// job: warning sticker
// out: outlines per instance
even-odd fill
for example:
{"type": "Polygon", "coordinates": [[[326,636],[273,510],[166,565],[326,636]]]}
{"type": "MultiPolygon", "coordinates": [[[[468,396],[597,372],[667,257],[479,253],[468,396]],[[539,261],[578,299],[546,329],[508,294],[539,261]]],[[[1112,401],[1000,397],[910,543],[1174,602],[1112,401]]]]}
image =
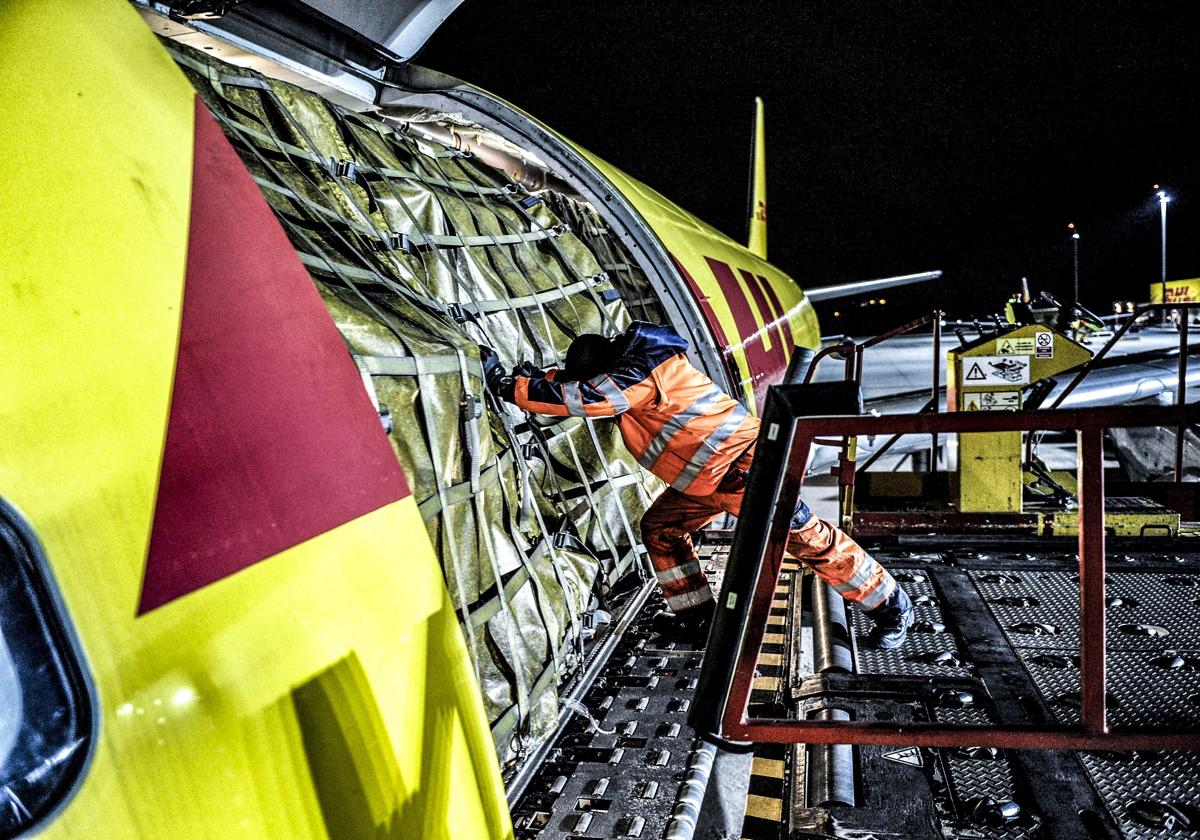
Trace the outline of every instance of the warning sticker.
{"type": "Polygon", "coordinates": [[[1019,355],[1030,356],[1035,354],[1035,339],[1032,335],[1025,337],[1009,337],[997,339],[996,346],[996,353],[1000,355],[1019,355]]]}
{"type": "Polygon", "coordinates": [[[964,394],[963,411],[1016,411],[1020,409],[1020,391],[989,391],[987,392],[973,392],[964,394]]]}
{"type": "Polygon", "coordinates": [[[888,760],[910,766],[920,768],[924,766],[924,762],[919,748],[913,747],[909,747],[894,751],[885,753],[884,752],[883,757],[888,760]]]}
{"type": "Polygon", "coordinates": [[[1030,380],[1030,358],[1021,356],[980,356],[963,358],[963,387],[975,387],[997,385],[1028,384],[1030,380]]]}
{"type": "Polygon", "coordinates": [[[1054,335],[1050,332],[1038,332],[1034,334],[1036,358],[1043,359],[1054,358],[1054,335]]]}

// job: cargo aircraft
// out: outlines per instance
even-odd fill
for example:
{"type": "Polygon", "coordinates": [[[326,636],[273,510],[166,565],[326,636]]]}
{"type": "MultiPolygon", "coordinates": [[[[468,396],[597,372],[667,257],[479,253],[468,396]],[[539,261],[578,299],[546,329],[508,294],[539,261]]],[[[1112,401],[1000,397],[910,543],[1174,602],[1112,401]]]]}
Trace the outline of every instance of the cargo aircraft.
{"type": "Polygon", "coordinates": [[[693,360],[752,409],[821,342],[812,302],[936,279],[937,271],[806,291],[766,259],[766,188],[761,104],[747,245],[734,241],[522,111],[482,90],[409,61],[458,1],[389,3],[72,0],[52,4],[11,0],[0,5],[0,152],[9,169],[0,183],[0,349],[5,357],[0,422],[0,835],[57,838],[501,838],[514,836],[506,795],[553,735],[625,617],[654,595],[636,522],[658,488],[603,421],[529,419],[491,401],[483,387],[477,343],[498,347],[508,363],[557,364],[574,334],[622,329],[633,318],[671,323],[690,343],[693,360]]]}

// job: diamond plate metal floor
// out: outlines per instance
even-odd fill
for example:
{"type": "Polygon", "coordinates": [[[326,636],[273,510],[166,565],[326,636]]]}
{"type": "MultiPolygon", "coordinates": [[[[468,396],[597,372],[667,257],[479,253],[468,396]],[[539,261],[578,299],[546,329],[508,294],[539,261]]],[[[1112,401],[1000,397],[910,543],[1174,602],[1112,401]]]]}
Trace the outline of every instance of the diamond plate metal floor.
{"type": "MultiPolygon", "coordinates": [[[[1079,625],[1077,556],[1060,548],[1032,545],[1022,551],[993,551],[981,544],[928,550],[893,543],[873,547],[873,554],[896,571],[918,604],[912,641],[898,651],[858,651],[859,673],[924,675],[930,677],[981,677],[1001,718],[1079,722],[1079,625]]],[[[1008,753],[978,750],[972,759],[952,751],[938,750],[945,783],[939,808],[940,836],[1009,836],[1006,832],[1042,837],[1083,837],[1178,838],[1200,836],[1200,753],[1008,753]],[[1006,829],[997,824],[967,827],[962,819],[987,800],[1014,800],[1027,821],[1024,829],[1006,829]],[[1055,769],[1051,777],[1042,772],[1049,764],[1055,769]]],[[[1115,727],[1164,723],[1180,729],[1200,729],[1200,554],[1177,542],[1170,551],[1109,550],[1108,619],[1110,722],[1115,727]]],[[[864,634],[867,623],[855,616],[855,633],[864,634]]],[[[980,709],[955,710],[980,721],[980,709]]]]}
{"type": "MultiPolygon", "coordinates": [[[[790,563],[775,596],[751,699],[760,713],[795,715],[832,706],[887,720],[936,720],[968,724],[1078,720],[1078,586],[1075,555],[1061,542],[995,551],[983,544],[927,546],[912,540],[868,546],[913,595],[918,617],[908,644],[895,651],[880,651],[855,642],[855,673],[804,679],[811,667],[810,577],[790,563]],[[908,696],[879,696],[871,675],[908,679],[908,696]]],[[[1086,840],[1102,838],[1194,838],[1200,836],[1200,753],[1090,753],[861,747],[854,751],[855,806],[810,805],[811,747],[763,745],[755,753],[742,836],[748,840],[844,837],[967,838],[1086,840]]],[[[578,716],[514,813],[518,838],[663,837],[694,735],[685,724],[688,696],[698,674],[701,651],[693,645],[663,644],[641,623],[629,635],[584,703],[600,729],[578,716]]],[[[1109,589],[1111,721],[1115,727],[1155,722],[1200,729],[1200,553],[1178,549],[1167,552],[1112,551],[1109,589]]],[[[729,542],[719,535],[700,548],[706,570],[718,585],[729,542]]],[[[851,610],[855,638],[864,639],[869,623],[851,610]]]]}

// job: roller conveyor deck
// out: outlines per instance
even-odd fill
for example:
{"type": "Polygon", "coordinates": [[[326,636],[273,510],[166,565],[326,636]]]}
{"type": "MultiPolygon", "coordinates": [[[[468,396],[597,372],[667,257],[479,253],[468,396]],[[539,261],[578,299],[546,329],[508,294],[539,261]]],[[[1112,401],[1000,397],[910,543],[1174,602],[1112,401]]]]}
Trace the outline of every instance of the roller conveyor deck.
{"type": "MultiPolygon", "coordinates": [[[[868,626],[856,612],[846,616],[811,576],[788,564],[777,588],[751,699],[761,714],[977,724],[1076,723],[1079,712],[1079,634],[1077,560],[1069,540],[989,543],[966,538],[949,541],[889,540],[866,546],[902,580],[917,604],[917,622],[905,647],[883,652],[859,643],[868,626]]],[[[749,838],[825,837],[1184,838],[1200,836],[1200,753],[1021,751],[864,746],[760,745],[753,760],[741,836],[749,838]]],[[[661,646],[643,621],[629,635],[584,703],[605,735],[579,715],[514,813],[519,837],[664,837],[679,826],[671,822],[694,746],[684,711],[700,655],[696,645],[661,646]],[[588,797],[598,778],[607,778],[603,797],[588,797]],[[639,796],[651,780],[654,797],[639,796]]],[[[1112,727],[1153,724],[1200,729],[1200,554],[1187,540],[1111,543],[1108,620],[1110,716],[1112,727]]],[[[729,544],[719,537],[704,547],[706,567],[718,573],[729,544]]]]}

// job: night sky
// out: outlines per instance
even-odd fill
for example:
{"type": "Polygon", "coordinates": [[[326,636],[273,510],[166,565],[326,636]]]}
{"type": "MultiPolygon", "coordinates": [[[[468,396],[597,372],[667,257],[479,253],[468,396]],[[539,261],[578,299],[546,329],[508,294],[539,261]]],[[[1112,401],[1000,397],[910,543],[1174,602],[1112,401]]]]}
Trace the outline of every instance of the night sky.
{"type": "Polygon", "coordinates": [[[1168,208],[1168,277],[1200,277],[1200,145],[1200,15],[1186,3],[832,2],[751,3],[509,0],[467,0],[433,38],[416,62],[462,78],[507,99],[664,194],[739,241],[744,241],[753,96],[766,100],[770,259],[806,287],[940,268],[947,272],[940,286],[890,294],[887,311],[838,307],[856,324],[822,318],[825,333],[903,319],[937,304],[956,317],[983,316],[998,310],[1022,277],[1063,299],[1070,296],[1072,261],[1068,221],[1079,225],[1082,303],[1104,315],[1115,297],[1143,300],[1160,273],[1160,225],[1153,185],[1160,182],[1174,198],[1168,208]]]}

